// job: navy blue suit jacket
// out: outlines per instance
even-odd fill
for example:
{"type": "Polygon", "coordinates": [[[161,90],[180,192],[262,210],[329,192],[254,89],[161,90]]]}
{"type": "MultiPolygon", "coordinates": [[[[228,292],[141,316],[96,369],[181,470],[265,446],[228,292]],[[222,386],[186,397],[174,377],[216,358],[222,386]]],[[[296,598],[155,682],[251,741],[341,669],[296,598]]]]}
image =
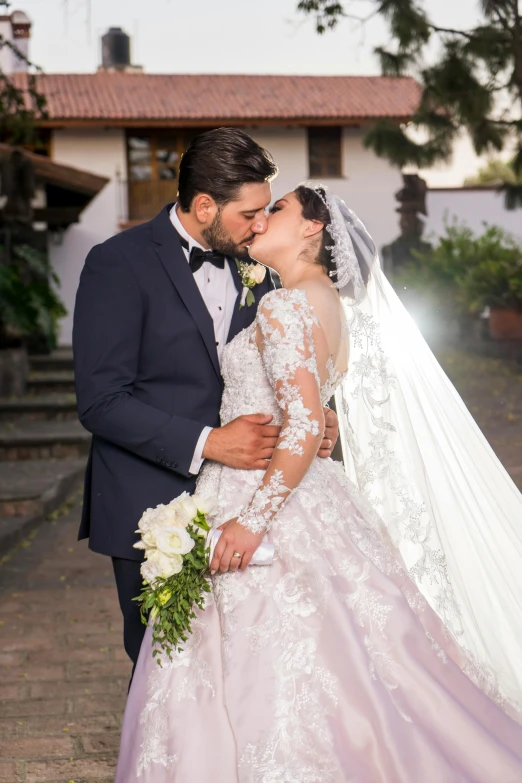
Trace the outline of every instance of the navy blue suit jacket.
{"type": "MultiPolygon", "coordinates": [[[[87,469],[84,502],[79,538],[89,538],[90,549],[111,556],[141,560],[141,551],[133,549],[138,521],[145,509],[169,501],[184,491],[194,492],[196,477],[188,473],[198,439],[205,426],[219,426],[219,411],[223,389],[212,320],[199,291],[169,217],[170,204],[152,221],[128,230],[91,249],[80,278],[74,317],[73,344],[79,417],[84,427],[94,435],[87,469]]],[[[234,261],[229,261],[238,292],[228,340],[254,321],[260,298],[272,287],[270,276],[253,289],[256,305],[239,309],[241,282],[234,261]]]]}

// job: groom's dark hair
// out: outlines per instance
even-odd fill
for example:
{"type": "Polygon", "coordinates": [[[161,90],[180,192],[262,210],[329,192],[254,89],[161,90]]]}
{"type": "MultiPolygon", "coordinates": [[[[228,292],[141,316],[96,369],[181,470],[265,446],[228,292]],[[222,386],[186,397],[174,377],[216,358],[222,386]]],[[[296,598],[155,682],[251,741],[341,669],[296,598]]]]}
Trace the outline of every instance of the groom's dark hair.
{"type": "Polygon", "coordinates": [[[196,137],[182,157],[179,171],[178,202],[182,211],[188,212],[195,197],[202,192],[208,194],[221,206],[236,199],[242,186],[246,184],[270,182],[277,174],[278,169],[271,155],[239,128],[220,128],[203,133],[196,137]]]}

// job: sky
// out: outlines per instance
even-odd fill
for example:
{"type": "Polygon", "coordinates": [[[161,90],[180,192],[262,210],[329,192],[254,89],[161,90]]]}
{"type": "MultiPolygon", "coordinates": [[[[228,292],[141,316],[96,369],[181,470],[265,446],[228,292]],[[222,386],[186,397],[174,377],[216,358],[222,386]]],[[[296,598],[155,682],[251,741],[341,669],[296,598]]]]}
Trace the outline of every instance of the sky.
{"type": "MultiPolygon", "coordinates": [[[[47,72],[94,72],[100,62],[100,38],[110,25],[122,27],[132,38],[132,61],[151,73],[267,73],[334,75],[360,75],[379,74],[379,65],[373,53],[375,46],[387,44],[386,27],[378,17],[363,26],[347,19],[334,31],[321,36],[316,35],[312,20],[296,12],[297,0],[142,0],[21,0],[12,4],[11,10],[24,10],[33,22],[30,57],[47,72]]],[[[466,26],[475,24],[479,18],[479,0],[424,0],[424,5],[437,23],[443,26],[466,26]]],[[[461,184],[463,177],[476,172],[479,164],[469,144],[465,140],[458,147],[453,164],[430,172],[428,178],[431,185],[461,184]]],[[[367,13],[376,6],[374,0],[346,0],[345,7],[356,13],[367,13]]]]}
{"type": "MultiPolygon", "coordinates": [[[[296,12],[297,0],[146,0],[27,0],[13,1],[12,9],[19,8],[27,12],[33,22],[31,49],[33,60],[49,72],[93,72],[100,62],[100,38],[109,26],[121,26],[132,37],[133,61],[151,72],[219,73],[372,74],[380,72],[372,50],[377,45],[386,43],[386,28],[378,18],[362,29],[355,22],[345,21],[334,31],[319,37],[315,32],[312,20],[296,12]]],[[[438,23],[453,26],[474,24],[478,18],[478,0],[425,0],[424,4],[438,23]]],[[[376,7],[372,0],[347,0],[345,6],[364,13],[376,7]]]]}

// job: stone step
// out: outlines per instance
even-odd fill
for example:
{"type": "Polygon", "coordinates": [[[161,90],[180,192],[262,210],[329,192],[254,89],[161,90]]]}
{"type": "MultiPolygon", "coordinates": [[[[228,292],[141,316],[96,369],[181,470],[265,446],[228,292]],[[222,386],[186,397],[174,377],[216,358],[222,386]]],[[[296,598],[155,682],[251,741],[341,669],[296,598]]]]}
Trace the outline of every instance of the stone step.
{"type": "Polygon", "coordinates": [[[58,484],[73,477],[82,475],[87,461],[83,458],[64,460],[54,459],[42,461],[38,460],[29,460],[5,462],[0,465],[0,518],[28,517],[38,513],[44,513],[46,500],[53,488],[58,484]]]}
{"type": "Polygon", "coordinates": [[[42,421],[77,420],[76,398],[74,394],[55,394],[53,395],[30,395],[20,398],[0,398],[0,422],[12,422],[20,420],[42,421]]]}
{"type": "Polygon", "coordinates": [[[71,394],[75,394],[74,375],[73,371],[64,371],[62,372],[31,372],[29,376],[27,387],[28,394],[38,395],[36,394],[48,395],[54,393],[71,394]]]}
{"type": "Polygon", "coordinates": [[[31,355],[29,359],[31,370],[38,372],[73,372],[73,357],[72,348],[65,347],[56,350],[49,354],[35,355],[31,355]]]}
{"type": "Polygon", "coordinates": [[[2,515],[0,519],[0,556],[5,555],[47,519],[48,515],[63,505],[67,498],[81,488],[86,462],[85,458],[71,460],[29,461],[14,463],[1,463],[0,468],[0,508],[2,515]]]}
{"type": "Polygon", "coordinates": [[[91,437],[78,421],[22,421],[0,424],[0,461],[46,459],[62,459],[77,458],[88,454],[91,437]]]}

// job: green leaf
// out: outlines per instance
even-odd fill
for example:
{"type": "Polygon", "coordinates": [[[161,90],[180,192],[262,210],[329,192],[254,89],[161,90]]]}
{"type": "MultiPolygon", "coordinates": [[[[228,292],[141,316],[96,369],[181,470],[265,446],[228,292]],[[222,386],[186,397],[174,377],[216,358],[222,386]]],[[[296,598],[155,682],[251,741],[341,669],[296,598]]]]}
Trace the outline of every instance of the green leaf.
{"type": "Polygon", "coordinates": [[[378,47],[374,50],[380,61],[381,69],[383,76],[400,76],[406,73],[414,58],[414,56],[408,52],[391,52],[381,47],[378,47]]]}

